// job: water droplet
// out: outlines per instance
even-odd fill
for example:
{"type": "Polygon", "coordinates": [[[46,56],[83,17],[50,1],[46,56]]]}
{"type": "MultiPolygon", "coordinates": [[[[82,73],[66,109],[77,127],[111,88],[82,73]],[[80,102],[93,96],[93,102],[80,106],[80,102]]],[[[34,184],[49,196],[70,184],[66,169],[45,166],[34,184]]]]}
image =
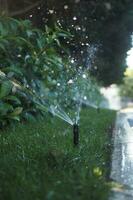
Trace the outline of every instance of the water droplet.
{"type": "Polygon", "coordinates": [[[81,30],[81,27],[79,26],[75,26],[76,31],[77,30],[81,30]]]}
{"type": "Polygon", "coordinates": [[[76,15],[75,17],[74,15],[73,20],[76,21],[77,19],[76,15]]]}
{"type": "Polygon", "coordinates": [[[105,3],[104,3],[107,10],[111,10],[112,8],[112,7],[111,3],[107,2],[105,3]]]}
{"type": "Polygon", "coordinates": [[[26,55],[25,57],[25,61],[26,60],[30,58],[30,55],[26,55]]]}
{"type": "Polygon", "coordinates": [[[68,9],[68,5],[64,5],[64,9],[67,10],[68,9]]]}
{"type": "Polygon", "coordinates": [[[49,13],[52,14],[54,13],[54,10],[49,10],[49,13]]]}
{"type": "Polygon", "coordinates": [[[87,78],[85,74],[84,73],[82,77],[85,79],[87,78]]]}
{"type": "Polygon", "coordinates": [[[73,80],[71,78],[68,82],[68,84],[72,84],[73,82],[73,80]]]}
{"type": "Polygon", "coordinates": [[[17,55],[18,59],[19,58],[23,56],[20,54],[17,55]]]}
{"type": "Polygon", "coordinates": [[[71,59],[71,63],[74,63],[75,62],[74,59],[71,59]]]}
{"type": "Polygon", "coordinates": [[[87,98],[88,97],[84,96],[84,100],[87,100],[87,98]]]}
{"type": "Polygon", "coordinates": [[[58,83],[57,82],[57,86],[60,86],[62,84],[58,83]]]}

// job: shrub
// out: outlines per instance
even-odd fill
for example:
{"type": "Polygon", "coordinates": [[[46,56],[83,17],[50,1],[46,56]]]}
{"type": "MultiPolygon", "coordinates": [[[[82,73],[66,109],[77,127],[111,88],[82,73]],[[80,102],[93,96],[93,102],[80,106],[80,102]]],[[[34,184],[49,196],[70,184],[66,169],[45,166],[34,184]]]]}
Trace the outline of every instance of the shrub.
{"type": "Polygon", "coordinates": [[[21,102],[18,97],[14,95],[14,93],[15,85],[10,81],[6,79],[5,80],[5,75],[1,73],[0,76],[1,77],[0,80],[0,125],[5,125],[8,121],[13,120],[19,120],[19,116],[22,112],[23,108],[21,106],[21,102]]]}
{"type": "Polygon", "coordinates": [[[36,88],[40,87],[39,82],[41,79],[42,81],[41,83],[45,85],[45,88],[53,89],[60,75],[60,71],[63,70],[65,63],[59,53],[62,49],[59,39],[62,37],[67,37],[70,35],[59,28],[60,27],[55,26],[55,30],[52,30],[47,27],[46,26],[44,31],[37,29],[32,26],[31,22],[27,20],[21,21],[14,19],[6,17],[0,17],[0,61],[1,59],[0,70],[1,75],[0,78],[0,84],[1,88],[0,95],[0,109],[4,110],[0,118],[2,125],[10,119],[19,120],[22,115],[23,118],[32,117],[30,116],[37,113],[37,109],[29,92],[27,88],[30,88],[31,92],[34,87],[36,88]],[[12,116],[8,114],[16,112],[17,108],[17,116],[12,116]]]}

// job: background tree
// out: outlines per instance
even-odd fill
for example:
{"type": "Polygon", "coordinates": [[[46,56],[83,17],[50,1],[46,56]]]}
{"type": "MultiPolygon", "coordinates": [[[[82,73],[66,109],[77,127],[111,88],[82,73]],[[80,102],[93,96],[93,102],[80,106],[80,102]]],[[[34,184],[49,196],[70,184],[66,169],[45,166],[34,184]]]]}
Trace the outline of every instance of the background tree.
{"type": "Polygon", "coordinates": [[[17,1],[7,0],[8,2],[9,13],[11,16],[15,16],[19,18],[30,18],[36,26],[43,28],[47,24],[51,26],[56,23],[60,24],[63,28],[67,29],[73,33],[74,37],[69,45],[71,52],[72,57],[74,57],[79,66],[81,65],[85,67],[90,69],[92,74],[96,76],[99,80],[103,81],[105,85],[108,85],[115,82],[118,83],[121,81],[123,73],[126,65],[125,60],[127,50],[131,47],[131,41],[130,37],[133,30],[132,26],[133,14],[133,0],[90,0],[92,1],[84,0],[64,0],[60,1],[56,0],[44,0],[40,1],[30,0],[23,0],[17,1]]]}
{"type": "Polygon", "coordinates": [[[0,13],[7,13],[8,11],[8,4],[7,0],[0,0],[0,13]]]}

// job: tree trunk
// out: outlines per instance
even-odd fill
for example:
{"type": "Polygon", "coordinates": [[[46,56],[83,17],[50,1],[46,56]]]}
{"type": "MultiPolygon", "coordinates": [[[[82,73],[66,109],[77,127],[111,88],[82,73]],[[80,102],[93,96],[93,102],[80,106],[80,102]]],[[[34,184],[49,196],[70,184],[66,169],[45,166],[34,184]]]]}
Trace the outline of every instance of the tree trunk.
{"type": "Polygon", "coordinates": [[[25,5],[27,4],[25,4],[23,9],[20,9],[16,11],[10,11],[9,16],[14,17],[14,16],[18,16],[26,13],[27,12],[28,12],[36,7],[41,4],[42,0],[38,0],[38,1],[34,3],[30,2],[32,3],[25,5]]]}
{"type": "Polygon", "coordinates": [[[0,15],[3,14],[7,14],[8,12],[8,4],[7,0],[0,0],[0,15]]]}

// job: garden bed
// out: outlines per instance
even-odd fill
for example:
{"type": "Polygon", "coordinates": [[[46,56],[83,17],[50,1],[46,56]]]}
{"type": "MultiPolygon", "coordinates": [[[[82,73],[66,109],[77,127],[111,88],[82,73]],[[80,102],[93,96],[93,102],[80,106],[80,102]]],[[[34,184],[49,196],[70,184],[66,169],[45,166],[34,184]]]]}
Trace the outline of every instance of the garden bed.
{"type": "Polygon", "coordinates": [[[26,124],[18,125],[14,128],[8,128],[7,130],[1,131],[0,138],[0,199],[9,200],[53,200],[71,200],[74,198],[77,200],[85,199],[102,200],[107,199],[109,190],[109,186],[107,182],[107,176],[109,173],[109,168],[107,164],[110,158],[108,146],[111,142],[109,133],[110,127],[114,122],[116,115],[114,111],[102,110],[98,114],[95,109],[85,109],[81,112],[80,131],[80,144],[78,147],[74,147],[72,141],[72,127],[60,120],[55,118],[55,119],[48,118],[44,120],[40,120],[26,124]]]}

